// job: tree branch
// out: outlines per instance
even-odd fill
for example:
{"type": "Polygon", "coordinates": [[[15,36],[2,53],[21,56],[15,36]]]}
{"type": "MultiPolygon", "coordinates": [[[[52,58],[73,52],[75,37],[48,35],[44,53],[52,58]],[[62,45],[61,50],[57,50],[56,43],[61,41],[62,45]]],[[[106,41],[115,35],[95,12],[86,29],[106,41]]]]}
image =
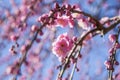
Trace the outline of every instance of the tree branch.
{"type": "MultiPolygon", "coordinates": [[[[70,60],[70,59],[72,55],[75,51],[77,47],[77,46],[82,45],[83,40],[91,33],[93,33],[97,31],[101,31],[100,32],[103,31],[104,35],[108,32],[114,28],[116,27],[114,26],[117,26],[120,22],[120,20],[117,21],[109,27],[107,28],[101,27],[101,25],[98,21],[94,19],[99,25],[97,26],[100,26],[96,28],[87,32],[83,37],[81,37],[77,43],[78,44],[75,44],[73,48],[69,54],[68,55],[66,59],[65,63],[62,68],[58,74],[58,78],[57,76],[58,80],[60,78],[61,79],[65,70],[66,69],[68,64],[69,64],[70,60]]],[[[74,11],[78,13],[82,13],[84,12],[74,11]]],[[[86,15],[92,18],[91,16],[85,13],[85,15],[86,15]]],[[[103,26],[103,25],[102,24],[102,26],[103,26]]],[[[99,34],[100,34],[101,33],[99,33],[99,34]]],[[[98,34],[97,33],[97,35],[98,35],[98,34]]],[[[95,34],[95,36],[96,36],[96,35],[95,34]]],[[[94,36],[93,35],[93,37],[94,37],[94,36]]]]}

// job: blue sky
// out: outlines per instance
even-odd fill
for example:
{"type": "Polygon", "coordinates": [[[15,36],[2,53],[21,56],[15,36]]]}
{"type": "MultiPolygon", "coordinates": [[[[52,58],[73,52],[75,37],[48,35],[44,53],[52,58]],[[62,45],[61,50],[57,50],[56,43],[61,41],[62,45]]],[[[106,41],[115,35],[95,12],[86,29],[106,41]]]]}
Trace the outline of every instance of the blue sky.
{"type": "MultiPolygon", "coordinates": [[[[74,78],[75,80],[79,80],[80,75],[84,76],[84,74],[88,74],[89,75],[91,79],[90,80],[102,80],[106,78],[107,74],[107,71],[104,65],[104,62],[107,58],[108,60],[108,49],[111,47],[108,44],[108,34],[103,37],[100,37],[99,35],[95,37],[90,41],[88,42],[92,45],[87,47],[89,48],[85,48],[89,50],[90,49],[89,53],[86,52],[88,51],[83,50],[82,52],[87,54],[83,54],[83,57],[85,56],[86,57],[85,59],[83,58],[78,62],[78,65],[80,65],[80,72],[76,72],[74,76],[74,78]],[[99,68],[102,68],[103,70],[102,74],[96,75],[98,69],[99,71],[99,68]],[[89,63],[90,64],[85,64],[85,63],[89,63]]],[[[100,3],[100,5],[98,8],[99,3],[103,0],[95,0],[95,2],[91,5],[88,4],[86,0],[69,0],[69,2],[67,3],[74,5],[72,4],[76,4],[82,7],[81,8],[81,9],[86,12],[91,14],[99,19],[100,19],[105,16],[112,17],[116,15],[116,9],[113,8],[107,11],[106,12],[106,8],[102,5],[100,3]],[[96,15],[97,13],[97,17],[96,15]]],[[[51,53],[50,54],[48,53],[50,56],[49,58],[43,61],[43,63],[44,69],[36,72],[30,80],[34,80],[34,77],[38,75],[40,73],[42,73],[43,77],[41,78],[44,80],[46,76],[46,73],[48,76],[48,70],[53,67],[54,63],[52,60],[56,60],[55,63],[56,66],[60,64],[60,62],[58,62],[57,57],[51,53]]],[[[15,42],[2,41],[4,40],[0,39],[0,42],[4,42],[6,46],[0,53],[0,58],[1,56],[0,62],[5,58],[3,57],[5,57],[11,53],[9,53],[9,49],[14,43],[15,42]]],[[[1,12],[5,10],[5,8],[10,8],[12,13],[15,10],[11,7],[10,0],[0,0],[0,17],[4,17],[6,15],[1,12]]],[[[20,55],[16,56],[14,56],[10,58],[10,60],[3,62],[5,63],[0,63],[1,65],[0,68],[0,78],[4,73],[5,71],[7,66],[12,64],[14,61],[16,59],[20,57],[20,55]]],[[[106,0],[106,4],[107,2],[109,6],[116,6],[120,7],[120,3],[117,3],[116,0],[106,0]]],[[[69,31],[69,28],[63,29],[58,27],[57,30],[56,37],[60,34],[64,33],[65,32],[69,31]]],[[[33,18],[28,20],[28,23],[31,25],[35,23],[35,21],[36,17],[35,16],[33,20],[33,18]]],[[[44,48],[44,49],[49,47],[50,45],[51,47],[51,43],[49,43],[49,39],[47,42],[46,40],[46,44],[44,48]]],[[[55,75],[53,79],[54,80],[55,80],[58,70],[55,69],[55,75]]],[[[16,3],[17,1],[18,6],[20,5],[21,1],[19,0],[15,0],[16,3]]],[[[7,76],[9,77],[3,78],[3,80],[7,80],[11,78],[11,76],[7,76]]],[[[46,0],[45,3],[50,3],[48,2],[52,0],[50,0],[48,1],[46,0]]],[[[87,75],[85,79],[86,80],[89,80],[87,77],[87,75]]],[[[60,0],[59,1],[60,5],[62,1],[60,0]]],[[[47,52],[43,50],[42,53],[43,53],[47,52]]],[[[41,54],[42,57],[45,54],[41,54]]],[[[77,32],[76,35],[78,36],[77,32]]],[[[50,5],[53,6],[53,5],[54,4],[50,5]]],[[[0,27],[2,27],[1,24],[0,27]]],[[[36,46],[35,44],[34,46],[36,46]]],[[[22,67],[21,69],[23,69],[22,67]]]]}

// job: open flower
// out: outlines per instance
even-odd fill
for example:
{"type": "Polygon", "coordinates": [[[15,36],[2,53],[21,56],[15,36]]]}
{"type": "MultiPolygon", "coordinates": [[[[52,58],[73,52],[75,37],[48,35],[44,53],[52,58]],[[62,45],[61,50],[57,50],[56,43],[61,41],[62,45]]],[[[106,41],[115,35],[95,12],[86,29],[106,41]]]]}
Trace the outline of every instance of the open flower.
{"type": "Polygon", "coordinates": [[[52,48],[53,46],[52,50],[55,55],[60,58],[65,58],[68,54],[68,52],[72,49],[73,45],[73,41],[71,37],[67,36],[69,35],[65,33],[66,34],[63,34],[59,36],[58,37],[54,43],[53,41],[52,48]]]}

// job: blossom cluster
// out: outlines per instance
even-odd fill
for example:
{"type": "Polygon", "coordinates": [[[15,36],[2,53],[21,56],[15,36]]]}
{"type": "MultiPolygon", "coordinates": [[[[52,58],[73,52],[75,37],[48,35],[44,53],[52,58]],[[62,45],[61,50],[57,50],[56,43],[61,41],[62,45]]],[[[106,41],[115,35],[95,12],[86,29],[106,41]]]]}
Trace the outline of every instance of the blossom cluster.
{"type": "Polygon", "coordinates": [[[70,28],[73,28],[74,22],[72,14],[71,10],[72,12],[73,9],[77,9],[76,8],[75,4],[74,6],[72,6],[68,4],[60,6],[58,5],[60,4],[56,3],[54,9],[52,10],[47,14],[45,14],[41,16],[38,18],[38,22],[43,23],[41,24],[46,24],[47,26],[51,28],[53,24],[55,26],[61,25],[59,26],[64,27],[68,25],[69,23],[70,28]]]}
{"type": "Polygon", "coordinates": [[[109,60],[105,61],[105,63],[104,63],[108,70],[114,70],[114,66],[113,68],[114,65],[119,65],[119,62],[116,60],[111,58],[114,57],[115,57],[116,51],[118,49],[120,49],[120,44],[117,40],[118,35],[116,34],[110,34],[109,37],[108,37],[111,42],[114,42],[114,46],[111,48],[109,50],[110,57],[109,60]]]}
{"type": "MultiPolygon", "coordinates": [[[[118,42],[116,42],[113,48],[110,48],[109,51],[110,54],[113,54],[115,50],[120,49],[120,43],[118,42]]],[[[117,39],[117,34],[111,34],[110,36],[109,34],[109,39],[111,42],[115,42],[117,39]]]]}

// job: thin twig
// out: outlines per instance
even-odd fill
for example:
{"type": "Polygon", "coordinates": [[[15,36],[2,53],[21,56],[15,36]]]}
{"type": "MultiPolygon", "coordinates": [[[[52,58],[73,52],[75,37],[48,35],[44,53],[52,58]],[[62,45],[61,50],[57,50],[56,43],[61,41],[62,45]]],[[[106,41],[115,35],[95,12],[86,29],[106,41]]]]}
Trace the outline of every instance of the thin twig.
{"type": "Polygon", "coordinates": [[[114,67],[114,63],[116,60],[116,51],[115,47],[117,43],[118,45],[118,40],[120,32],[120,27],[118,31],[116,38],[117,37],[116,41],[115,42],[113,47],[114,51],[110,57],[111,67],[112,65],[113,70],[109,70],[108,75],[108,80],[113,80],[113,75],[114,67]]]}
{"type": "Polygon", "coordinates": [[[76,53],[75,56],[74,54],[76,61],[73,66],[73,67],[69,80],[73,80],[73,78],[75,70],[77,64],[77,60],[80,53],[78,52],[80,52],[82,48],[82,44],[80,47],[79,45],[76,53]]]}

